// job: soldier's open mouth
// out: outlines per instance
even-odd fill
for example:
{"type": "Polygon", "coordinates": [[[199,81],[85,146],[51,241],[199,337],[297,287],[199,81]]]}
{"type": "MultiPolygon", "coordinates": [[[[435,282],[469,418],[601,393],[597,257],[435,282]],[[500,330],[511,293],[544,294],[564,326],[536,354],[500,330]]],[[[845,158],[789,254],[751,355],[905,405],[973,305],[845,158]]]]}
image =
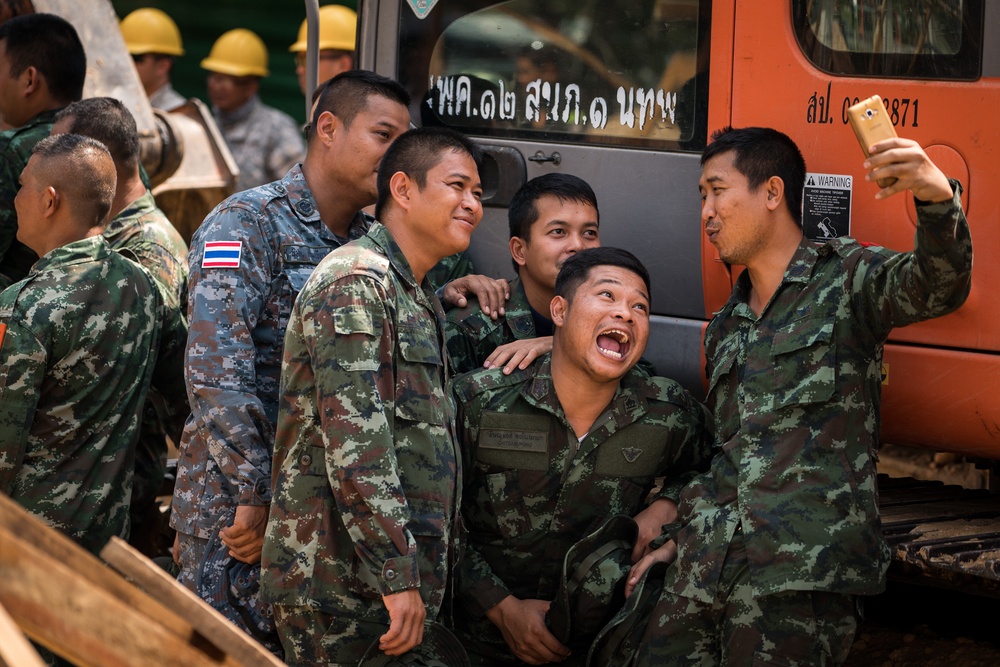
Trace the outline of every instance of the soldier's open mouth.
{"type": "Polygon", "coordinates": [[[623,331],[616,329],[612,329],[598,334],[597,341],[598,348],[602,354],[611,358],[620,360],[626,356],[631,346],[630,340],[628,334],[623,331]]]}

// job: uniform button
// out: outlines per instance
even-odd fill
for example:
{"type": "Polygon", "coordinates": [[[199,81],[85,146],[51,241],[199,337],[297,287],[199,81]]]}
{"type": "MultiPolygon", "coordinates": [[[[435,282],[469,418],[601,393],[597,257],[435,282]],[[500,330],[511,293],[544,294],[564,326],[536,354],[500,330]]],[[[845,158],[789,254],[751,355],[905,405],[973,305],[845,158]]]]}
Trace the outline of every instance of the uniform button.
{"type": "Polygon", "coordinates": [[[256,494],[261,495],[265,495],[268,491],[268,484],[263,481],[258,481],[255,486],[255,490],[256,494]]]}
{"type": "Polygon", "coordinates": [[[303,454],[299,460],[301,465],[306,466],[311,465],[312,460],[311,455],[307,454],[303,454]]]}
{"type": "Polygon", "coordinates": [[[308,200],[300,200],[296,206],[299,212],[306,216],[311,215],[314,209],[313,204],[308,200]]]}
{"type": "Polygon", "coordinates": [[[396,577],[396,572],[391,569],[387,569],[384,575],[386,580],[393,581],[396,577]]]}
{"type": "Polygon", "coordinates": [[[280,194],[282,194],[282,195],[286,193],[286,189],[281,185],[280,184],[275,186],[275,190],[280,194]]]}

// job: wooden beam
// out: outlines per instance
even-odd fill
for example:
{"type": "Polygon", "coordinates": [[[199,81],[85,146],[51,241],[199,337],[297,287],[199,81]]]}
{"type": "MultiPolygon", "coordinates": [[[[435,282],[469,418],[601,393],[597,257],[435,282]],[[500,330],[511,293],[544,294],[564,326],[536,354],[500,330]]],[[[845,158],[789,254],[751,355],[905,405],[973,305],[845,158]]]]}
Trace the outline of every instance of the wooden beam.
{"type": "Polygon", "coordinates": [[[193,632],[191,624],[171,609],[143,594],[106,566],[100,559],[83,549],[68,537],[29,513],[7,496],[0,492],[0,529],[5,529],[36,547],[56,561],[66,564],[71,570],[81,573],[108,593],[137,611],[149,617],[157,618],[163,626],[179,637],[189,641],[193,632]]]}
{"type": "Polygon", "coordinates": [[[0,604],[0,667],[46,667],[40,656],[21,631],[4,607],[0,604]]]}
{"type": "Polygon", "coordinates": [[[119,538],[113,537],[100,553],[111,567],[130,579],[151,596],[175,611],[188,621],[202,636],[211,638],[212,643],[242,664],[266,667],[283,667],[283,663],[252,638],[192,592],[171,577],[153,562],[119,538]]]}
{"type": "Polygon", "coordinates": [[[211,656],[173,634],[156,621],[142,614],[103,589],[90,578],[88,572],[78,572],[5,529],[0,529],[0,602],[30,638],[80,667],[202,667],[223,665],[224,656],[211,656]]]}

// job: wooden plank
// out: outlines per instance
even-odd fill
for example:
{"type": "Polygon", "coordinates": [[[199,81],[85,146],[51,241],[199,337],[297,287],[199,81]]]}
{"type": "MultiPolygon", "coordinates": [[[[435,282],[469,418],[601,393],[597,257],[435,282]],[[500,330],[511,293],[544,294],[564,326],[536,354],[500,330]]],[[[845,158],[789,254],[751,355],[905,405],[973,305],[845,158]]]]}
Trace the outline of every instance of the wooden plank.
{"type": "Polygon", "coordinates": [[[0,493],[0,528],[20,537],[57,561],[64,563],[72,570],[83,574],[107,592],[147,617],[156,618],[165,628],[186,641],[192,640],[193,628],[183,617],[162,604],[143,594],[106,566],[100,559],[83,549],[60,531],[52,528],[28,512],[4,494],[0,493]]]}
{"type": "Polygon", "coordinates": [[[174,610],[190,622],[194,629],[203,636],[211,639],[212,643],[245,666],[283,667],[283,663],[261,645],[189,590],[171,577],[153,562],[119,538],[112,538],[100,553],[112,568],[128,578],[154,598],[174,610]]]}
{"type": "Polygon", "coordinates": [[[210,655],[166,630],[156,620],[136,612],[126,603],[104,590],[84,572],[78,572],[5,529],[0,529],[0,601],[25,633],[37,642],[81,667],[217,667],[225,656],[210,655]]]}
{"type": "Polygon", "coordinates": [[[14,620],[2,605],[0,605],[0,667],[46,667],[40,656],[18,627],[14,620]]]}

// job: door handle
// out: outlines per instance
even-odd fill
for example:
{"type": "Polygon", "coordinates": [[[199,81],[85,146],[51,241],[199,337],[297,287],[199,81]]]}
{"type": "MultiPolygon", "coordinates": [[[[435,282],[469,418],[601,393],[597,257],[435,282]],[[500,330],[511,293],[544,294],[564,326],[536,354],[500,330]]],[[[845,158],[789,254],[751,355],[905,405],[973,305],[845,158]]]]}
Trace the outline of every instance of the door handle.
{"type": "Polygon", "coordinates": [[[539,150],[532,156],[528,158],[528,160],[536,163],[543,163],[550,162],[557,167],[561,162],[561,156],[559,152],[554,152],[550,155],[546,156],[543,151],[539,150]]]}

